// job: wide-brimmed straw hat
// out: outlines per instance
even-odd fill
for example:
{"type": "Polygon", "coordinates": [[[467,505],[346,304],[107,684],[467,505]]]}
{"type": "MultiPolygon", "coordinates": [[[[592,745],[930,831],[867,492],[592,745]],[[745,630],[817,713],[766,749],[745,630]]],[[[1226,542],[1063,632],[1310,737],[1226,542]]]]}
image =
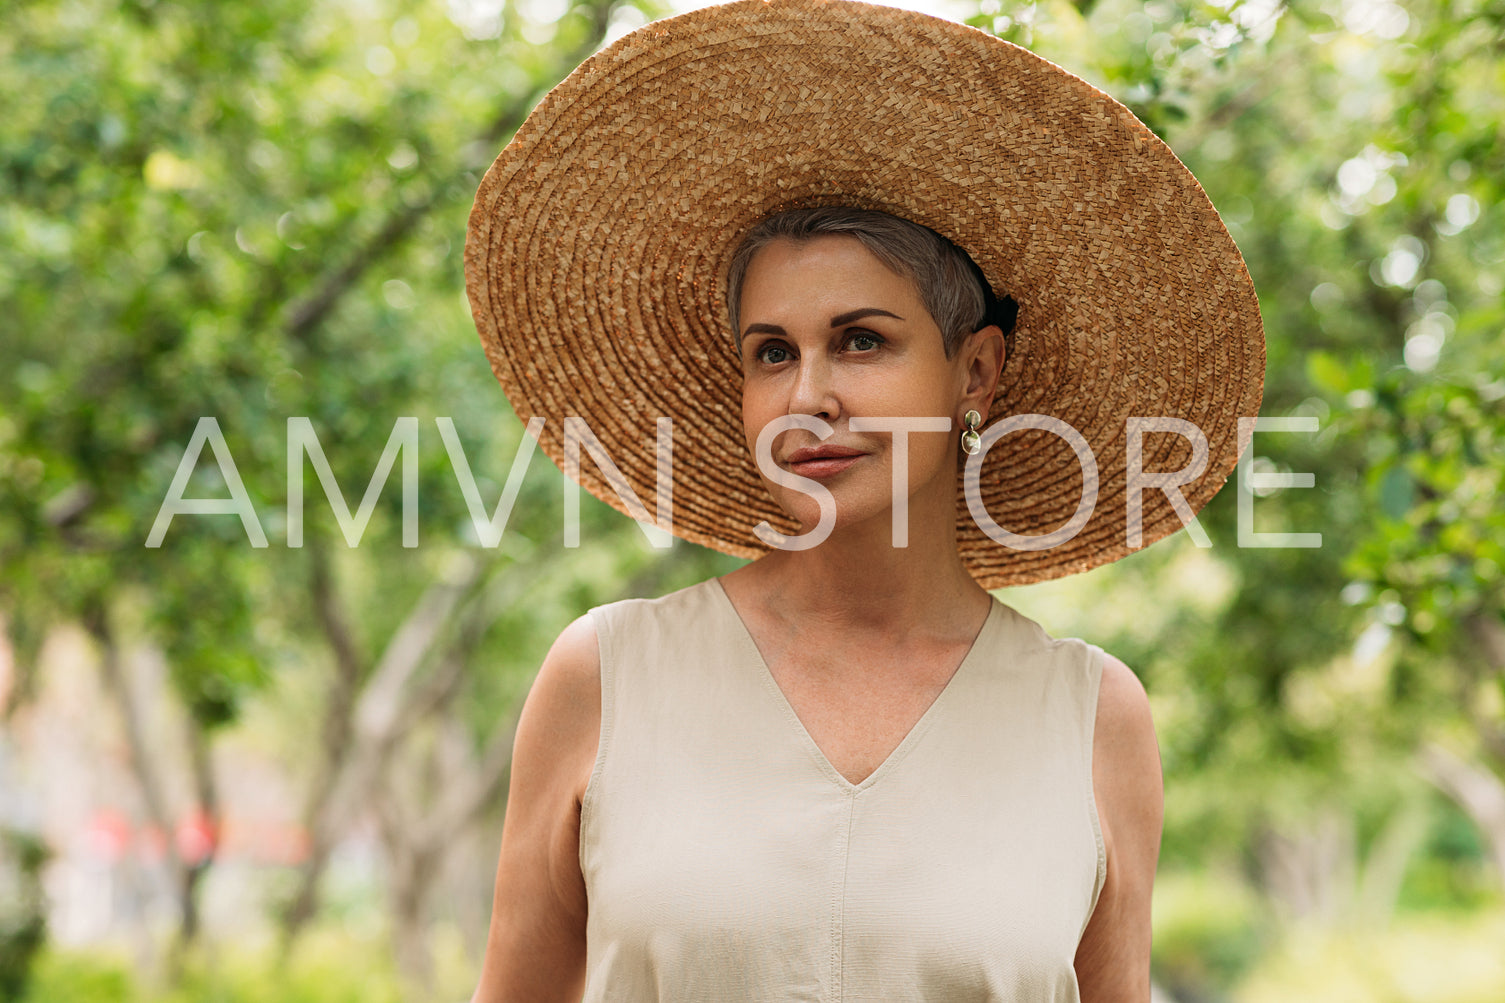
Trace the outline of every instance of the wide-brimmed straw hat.
{"type": "MultiPolygon", "coordinates": [[[[1173,418],[1197,426],[1208,445],[1204,470],[1179,490],[1194,513],[1225,483],[1241,451],[1238,419],[1258,414],[1264,371],[1264,339],[1255,291],[1241,256],[1202,188],[1167,146],[1122,105],[1064,69],[978,29],[905,10],[839,0],[744,0],[649,23],[600,51],[547,94],[486,173],[470,216],[464,266],[473,315],[493,370],[521,420],[545,418],[538,442],[556,464],[566,466],[565,418],[581,417],[649,513],[657,497],[657,418],[673,418],[673,532],[726,553],[753,558],[767,549],[753,531],[764,520],[786,535],[800,531],[767,492],[748,450],[741,415],[741,365],[726,309],[727,262],[749,227],[777,211],[824,204],[881,210],[933,229],[969,253],[997,295],[1012,297],[1020,309],[987,427],[1020,415],[1049,415],[1081,433],[1098,468],[1094,485],[1068,442],[1048,430],[1015,431],[996,440],[980,469],[980,497],[996,526],[1020,536],[1042,536],[1072,524],[1085,488],[1096,488],[1097,504],[1071,539],[1041,550],[999,544],[982,530],[957,486],[959,552],[976,579],[987,589],[1053,578],[1116,560],[1133,550],[1125,519],[1130,418],[1173,418]]],[[[1145,473],[1180,471],[1194,461],[1192,439],[1173,431],[1142,434],[1145,473]]],[[[1142,546],[1183,526],[1166,492],[1143,490],[1142,546]]],[[[578,480],[593,495],[632,514],[586,446],[578,480]]]]}

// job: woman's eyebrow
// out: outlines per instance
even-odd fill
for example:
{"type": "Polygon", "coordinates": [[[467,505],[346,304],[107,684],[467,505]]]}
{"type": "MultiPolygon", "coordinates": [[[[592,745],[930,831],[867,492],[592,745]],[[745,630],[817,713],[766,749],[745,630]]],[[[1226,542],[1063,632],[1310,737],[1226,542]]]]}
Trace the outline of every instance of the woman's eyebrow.
{"type": "MultiPolygon", "coordinates": [[[[878,315],[889,317],[903,321],[902,317],[881,308],[857,308],[831,318],[830,327],[835,328],[867,316],[878,315]]],[[[786,330],[777,325],[762,323],[755,323],[750,325],[744,330],[743,337],[756,333],[766,333],[779,336],[787,335],[786,330]]]]}
{"type": "Polygon", "coordinates": [[[886,316],[903,321],[903,318],[888,311],[871,307],[869,308],[861,308],[833,317],[830,325],[835,328],[866,316],[877,315],[886,316]]]}

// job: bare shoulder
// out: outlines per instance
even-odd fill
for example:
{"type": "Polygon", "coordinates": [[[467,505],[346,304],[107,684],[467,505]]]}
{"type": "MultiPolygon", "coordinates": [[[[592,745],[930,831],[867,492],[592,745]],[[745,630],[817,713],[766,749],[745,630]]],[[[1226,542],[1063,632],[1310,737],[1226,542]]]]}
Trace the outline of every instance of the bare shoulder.
{"type": "Polygon", "coordinates": [[[1094,729],[1093,776],[1102,822],[1111,851],[1110,868],[1117,866],[1120,878],[1133,878],[1147,895],[1157,862],[1163,819],[1163,779],[1161,759],[1148,696],[1138,676],[1118,658],[1105,653],[1094,729]]]}
{"type": "Polygon", "coordinates": [[[1104,653],[1094,732],[1094,770],[1100,765],[1108,772],[1104,778],[1112,783],[1147,784],[1152,773],[1158,791],[1160,774],[1159,750],[1148,696],[1140,679],[1126,664],[1111,654],[1104,653]]]}
{"type": "Polygon", "coordinates": [[[1148,697],[1139,677],[1119,659],[1105,653],[1095,718],[1092,765],[1093,786],[1107,855],[1107,876],[1096,907],[1079,945],[1076,964],[1082,1000],[1149,1001],[1151,899],[1163,825],[1163,781],[1161,760],[1148,697]]]}
{"type": "Polygon", "coordinates": [[[600,691],[600,654],[595,622],[591,614],[587,613],[577,618],[564,628],[551,646],[542,663],[535,684],[535,689],[542,688],[552,696],[565,697],[572,704],[583,699],[587,703],[599,703],[600,691]]]}
{"type": "Polygon", "coordinates": [[[573,764],[577,797],[582,794],[597,752],[601,710],[601,682],[599,645],[594,619],[586,613],[565,626],[547,653],[526,699],[519,727],[517,752],[528,752],[529,757],[542,763],[573,764]]]}
{"type": "Polygon", "coordinates": [[[1118,658],[1105,653],[1094,730],[1093,755],[1093,779],[1105,835],[1115,853],[1109,863],[1147,883],[1153,880],[1163,820],[1163,781],[1161,759],[1148,696],[1138,676],[1118,658]]]}

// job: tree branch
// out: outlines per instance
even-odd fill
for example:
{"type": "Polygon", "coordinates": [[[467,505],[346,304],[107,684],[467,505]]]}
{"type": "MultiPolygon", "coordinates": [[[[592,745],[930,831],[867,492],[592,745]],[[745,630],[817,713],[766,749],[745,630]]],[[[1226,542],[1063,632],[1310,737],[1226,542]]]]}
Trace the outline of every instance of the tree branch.
{"type": "Polygon", "coordinates": [[[1468,762],[1441,745],[1429,742],[1420,749],[1418,765],[1423,776],[1458,805],[1472,820],[1485,840],[1500,879],[1505,882],[1505,782],[1491,772],[1476,764],[1468,762]]]}
{"type": "Polygon", "coordinates": [[[1465,618],[1464,625],[1470,637],[1483,657],[1488,669],[1494,674],[1505,672],[1505,623],[1495,613],[1478,610],[1465,618]]]}
{"type": "Polygon", "coordinates": [[[105,691],[115,702],[122,723],[130,765],[136,777],[148,818],[163,834],[169,837],[167,854],[173,870],[177,869],[178,861],[170,840],[173,830],[172,817],[166,794],[148,749],[144,726],[121,659],[121,654],[103,605],[92,605],[85,610],[82,620],[85,628],[101,647],[100,669],[105,691]]]}
{"type": "Polygon", "coordinates": [[[478,815],[493,798],[508,774],[521,707],[522,701],[493,733],[475,768],[447,786],[439,801],[428,815],[413,841],[423,847],[438,846],[478,815]]]}
{"type": "Polygon", "coordinates": [[[324,754],[305,803],[304,822],[311,844],[297,892],[283,914],[281,946],[284,952],[316,908],[317,886],[335,840],[373,784],[394,742],[412,718],[402,713],[404,689],[420,667],[451,612],[478,577],[479,563],[466,553],[451,567],[447,576],[430,586],[393,636],[375,669],[368,674],[337,601],[338,595],[322,550],[314,545],[311,582],[317,618],[335,654],[337,676],[324,714],[324,754]]]}

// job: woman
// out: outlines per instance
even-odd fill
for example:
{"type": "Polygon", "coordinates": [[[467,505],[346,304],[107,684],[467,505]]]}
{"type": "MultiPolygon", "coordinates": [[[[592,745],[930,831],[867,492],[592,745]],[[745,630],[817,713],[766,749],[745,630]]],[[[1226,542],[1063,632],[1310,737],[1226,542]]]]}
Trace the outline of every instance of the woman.
{"type": "MultiPolygon", "coordinates": [[[[672,477],[676,535],[758,558],[734,573],[662,597],[600,606],[567,627],[546,657],[519,721],[491,932],[476,1000],[1148,1000],[1150,896],[1160,840],[1162,775],[1145,693],[1128,667],[1081,641],[1058,641],[990,596],[986,589],[1078,571],[1128,552],[1122,515],[1136,461],[1124,448],[1126,423],[1149,416],[1198,425],[1206,454],[1182,433],[1140,438],[1139,468],[1165,495],[1140,507],[1141,539],[1157,540],[1215,492],[1239,453],[1232,419],[1257,412],[1263,340],[1243,263],[1189,175],[1125,110],[1060,70],[973,30],[867,4],[738,3],[648,25],[591,60],[543,102],[482,183],[467,245],[468,287],[492,365],[520,415],[584,416],[612,460],[580,482],[624,511],[672,477]],[[1091,457],[1023,434],[1003,465],[994,414],[1045,416],[1077,430],[1091,457]],[[672,474],[638,455],[657,414],[676,420],[672,474]]],[[[556,462],[581,445],[540,436],[556,462]]]]}

